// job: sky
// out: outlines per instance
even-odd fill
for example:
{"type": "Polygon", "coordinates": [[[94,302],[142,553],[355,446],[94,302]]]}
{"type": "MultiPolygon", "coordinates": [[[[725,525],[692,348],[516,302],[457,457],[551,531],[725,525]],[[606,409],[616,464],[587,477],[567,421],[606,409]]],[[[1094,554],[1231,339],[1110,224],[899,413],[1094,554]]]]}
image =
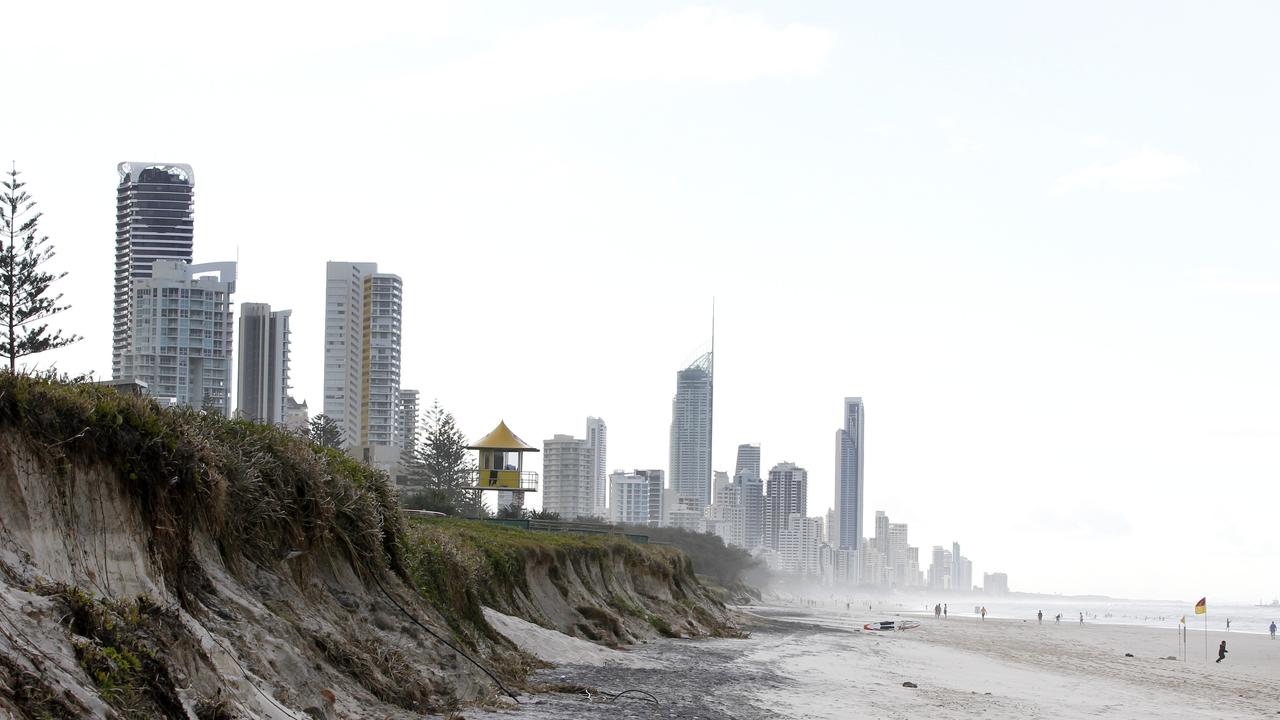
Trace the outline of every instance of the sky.
{"type": "Polygon", "coordinates": [[[43,212],[69,310],[58,321],[84,341],[36,360],[43,367],[109,376],[116,164],[122,161],[191,163],[196,177],[195,261],[240,260],[236,300],[292,309],[294,395],[321,409],[324,262],[369,261],[405,279],[403,385],[439,401],[474,438],[503,419],[528,442],[582,432],[588,414],[608,422],[610,468],[666,468],[674,374],[709,347],[712,298],[716,308],[715,468],[731,471],[737,443],[761,442],[765,467],[788,460],[808,469],[810,515],[832,506],[835,442],[845,395],[865,398],[867,516],[884,509],[922,551],[957,540],[980,574],[1007,571],[1013,590],[1195,600],[1204,595],[1248,601],[1280,595],[1276,531],[1280,436],[1280,260],[1275,199],[1280,133],[1274,3],[620,3],[548,1],[536,3],[24,3],[7,10],[10,72],[0,119],[0,155],[15,160],[43,212]]]}

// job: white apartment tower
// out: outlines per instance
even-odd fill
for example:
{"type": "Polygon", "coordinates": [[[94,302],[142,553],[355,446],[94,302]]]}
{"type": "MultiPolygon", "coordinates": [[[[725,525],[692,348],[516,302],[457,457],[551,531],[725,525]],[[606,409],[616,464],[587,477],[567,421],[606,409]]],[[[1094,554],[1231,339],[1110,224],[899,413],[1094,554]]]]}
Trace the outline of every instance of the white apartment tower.
{"type": "Polygon", "coordinates": [[[778,551],[781,533],[787,526],[789,516],[795,514],[803,517],[807,515],[807,471],[789,462],[782,462],[770,469],[765,499],[764,546],[778,551]]]}
{"type": "Polygon", "coordinates": [[[677,390],[672,402],[672,420],[670,434],[670,485],[679,497],[690,499],[699,514],[712,501],[713,352],[705,354],[687,368],[677,373],[677,390]]]}
{"type": "Polygon", "coordinates": [[[324,394],[323,412],[334,420],[342,431],[345,449],[352,456],[389,471],[394,469],[402,451],[400,408],[402,281],[397,275],[378,273],[375,263],[329,262],[326,268],[326,288],[324,394]]]}
{"type": "Polygon", "coordinates": [[[607,428],[605,423],[602,419],[595,417],[588,417],[586,423],[586,433],[585,438],[592,450],[593,498],[594,507],[592,515],[602,518],[609,517],[607,508],[609,491],[607,465],[607,428]]]}
{"type": "Polygon", "coordinates": [[[863,535],[862,521],[864,496],[863,492],[864,436],[864,409],[861,397],[849,397],[844,399],[844,427],[836,431],[835,516],[837,527],[832,540],[838,548],[857,549],[863,535]]]}
{"type": "Polygon", "coordinates": [[[124,373],[121,378],[146,382],[151,396],[172,399],[176,404],[229,417],[231,412],[232,343],[234,324],[231,296],[235,288],[235,262],[228,262],[194,265],[181,261],[157,260],[149,267],[147,277],[132,278],[131,329],[118,355],[124,373]]]}
{"type": "Polygon", "coordinates": [[[283,426],[286,420],[289,384],[290,336],[289,324],[291,312],[287,310],[273,311],[268,303],[242,303],[240,312],[237,387],[237,414],[241,417],[258,422],[283,426]]]}
{"type": "Polygon", "coordinates": [[[609,518],[612,522],[635,525],[648,525],[650,520],[649,510],[650,506],[650,482],[648,477],[637,472],[614,471],[610,476],[610,497],[608,505],[609,518]]]}
{"type": "Polygon", "coordinates": [[[822,544],[823,520],[819,517],[807,517],[800,513],[790,513],[785,518],[780,528],[778,541],[779,569],[803,575],[817,575],[819,571],[819,549],[822,544]]]}
{"type": "Polygon", "coordinates": [[[587,441],[562,434],[555,434],[552,439],[544,440],[543,457],[543,510],[558,513],[562,519],[567,520],[591,516],[595,508],[592,458],[594,453],[587,441]]]}
{"type": "Polygon", "coordinates": [[[118,165],[119,182],[117,192],[117,200],[112,361],[112,378],[116,380],[135,379],[138,371],[130,363],[138,358],[132,351],[136,325],[134,281],[152,277],[152,266],[158,259],[191,264],[193,255],[194,175],[191,166],[184,164],[123,162],[118,165]]]}

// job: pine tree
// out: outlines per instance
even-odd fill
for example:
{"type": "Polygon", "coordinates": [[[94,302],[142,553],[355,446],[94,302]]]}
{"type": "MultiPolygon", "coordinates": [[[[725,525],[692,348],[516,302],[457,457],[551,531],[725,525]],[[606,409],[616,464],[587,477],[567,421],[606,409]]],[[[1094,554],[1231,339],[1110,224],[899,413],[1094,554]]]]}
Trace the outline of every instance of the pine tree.
{"type": "Polygon", "coordinates": [[[343,434],[336,421],[322,413],[310,418],[307,437],[313,442],[323,447],[341,450],[344,443],[343,434]]]}
{"type": "Polygon", "coordinates": [[[475,461],[467,447],[466,436],[457,428],[454,416],[442,408],[436,400],[427,414],[425,420],[426,428],[423,440],[418,446],[415,468],[430,489],[444,496],[454,505],[473,514],[480,506],[479,491],[469,491],[465,489],[473,485],[476,468],[475,461]]]}
{"type": "Polygon", "coordinates": [[[16,372],[17,359],[66,346],[82,339],[77,335],[63,336],[60,330],[50,330],[47,319],[70,306],[59,305],[62,295],[47,295],[52,283],[65,277],[67,273],[54,274],[42,271],[41,267],[55,256],[47,236],[38,236],[37,226],[42,213],[34,211],[36,203],[23,189],[26,184],[18,180],[19,173],[14,166],[9,173],[9,179],[0,183],[6,191],[0,195],[0,333],[0,356],[8,358],[10,373],[16,372]]]}

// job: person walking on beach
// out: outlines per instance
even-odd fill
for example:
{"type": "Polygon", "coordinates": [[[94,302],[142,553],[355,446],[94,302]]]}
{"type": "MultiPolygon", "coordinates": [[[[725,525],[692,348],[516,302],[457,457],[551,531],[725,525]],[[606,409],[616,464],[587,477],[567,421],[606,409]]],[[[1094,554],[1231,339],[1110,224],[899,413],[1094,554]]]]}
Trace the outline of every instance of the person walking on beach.
{"type": "MultiPolygon", "coordinates": [[[[987,609],[983,605],[980,612],[981,616],[984,621],[987,614],[987,609]]],[[[1273,634],[1274,636],[1274,631],[1273,634]]]]}
{"type": "Polygon", "coordinates": [[[948,614],[948,608],[947,604],[943,603],[943,617],[946,618],[948,614]]]}
{"type": "Polygon", "coordinates": [[[1226,631],[1229,632],[1230,630],[1231,620],[1228,618],[1226,621],[1226,631]]]}
{"type": "Polygon", "coordinates": [[[1060,624],[1061,619],[1063,614],[1059,613],[1055,616],[1055,624],[1060,624]]]}
{"type": "Polygon", "coordinates": [[[1080,624],[1084,624],[1084,616],[1082,612],[1079,615],[1079,622],[1080,624]]]}
{"type": "Polygon", "coordinates": [[[936,617],[940,617],[942,612],[942,608],[940,604],[935,604],[934,611],[936,617]]]}
{"type": "Polygon", "coordinates": [[[1039,625],[1040,624],[1042,624],[1043,618],[1043,614],[1042,610],[1037,612],[1037,617],[1039,625]]]}
{"type": "Polygon", "coordinates": [[[1269,627],[1270,631],[1271,639],[1275,639],[1277,628],[1276,624],[1273,620],[1269,627]]]}
{"type": "Polygon", "coordinates": [[[1220,663],[1225,657],[1227,653],[1226,641],[1224,639],[1220,644],[1218,651],[1218,657],[1215,663],[1220,663]]]}

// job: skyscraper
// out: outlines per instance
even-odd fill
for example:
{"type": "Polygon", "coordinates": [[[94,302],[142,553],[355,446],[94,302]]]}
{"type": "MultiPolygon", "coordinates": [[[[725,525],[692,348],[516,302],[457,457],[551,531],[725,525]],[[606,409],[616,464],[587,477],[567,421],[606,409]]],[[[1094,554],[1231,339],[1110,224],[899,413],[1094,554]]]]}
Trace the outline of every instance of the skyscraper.
{"type": "Polygon", "coordinates": [[[562,434],[555,434],[552,439],[544,440],[543,471],[543,510],[558,513],[563,520],[571,520],[592,515],[594,511],[594,484],[592,474],[592,450],[587,441],[562,434]]]}
{"type": "Polygon", "coordinates": [[[374,272],[364,278],[363,299],[364,305],[363,392],[361,400],[362,426],[361,445],[365,461],[389,471],[399,462],[402,445],[400,434],[401,328],[402,312],[402,282],[399,276],[374,272]]]}
{"type": "Polygon", "coordinates": [[[672,416],[670,446],[670,486],[679,496],[693,499],[700,504],[699,512],[711,502],[713,394],[713,354],[709,352],[702,356],[687,368],[677,373],[677,390],[672,402],[672,416]]]}
{"type": "Polygon", "coordinates": [[[397,434],[400,443],[401,453],[399,462],[396,468],[394,477],[399,485],[408,481],[408,471],[414,459],[418,442],[419,412],[419,391],[412,389],[401,389],[399,396],[399,407],[397,415],[399,426],[397,434]]]}
{"type": "Polygon", "coordinates": [[[607,458],[607,428],[605,423],[602,419],[594,417],[588,417],[586,423],[586,433],[585,438],[592,450],[593,498],[594,507],[593,515],[603,518],[608,517],[607,500],[609,492],[608,485],[607,458]]]}
{"type": "Polygon", "coordinates": [[[324,392],[322,412],[334,421],[342,433],[344,449],[349,451],[360,446],[362,433],[361,418],[361,405],[363,393],[364,323],[364,277],[377,271],[374,263],[328,262],[326,266],[326,298],[324,360],[324,392]]]}
{"type": "Polygon", "coordinates": [[[743,547],[753,549],[764,545],[765,502],[764,483],[761,477],[761,446],[757,444],[741,444],[738,446],[733,483],[741,488],[737,495],[741,508],[743,529],[742,534],[743,547]]]}
{"type": "Polygon", "coordinates": [[[289,387],[290,332],[289,325],[291,312],[287,310],[273,311],[268,303],[242,303],[239,324],[239,356],[237,380],[237,413],[240,417],[259,422],[278,425],[284,424],[286,416],[286,403],[289,387]]]}
{"type": "Polygon", "coordinates": [[[734,477],[749,474],[757,478],[761,477],[761,446],[757,444],[739,444],[737,453],[734,477]]]}
{"type": "Polygon", "coordinates": [[[232,339],[234,326],[231,296],[235,288],[235,262],[193,265],[182,261],[158,260],[149,268],[148,277],[132,279],[132,329],[120,355],[125,375],[120,379],[143,381],[153,397],[170,398],[176,404],[229,417],[231,410],[232,339]]]}
{"type": "Polygon", "coordinates": [[[765,546],[777,550],[781,532],[787,527],[788,515],[797,514],[803,517],[807,515],[807,471],[789,462],[783,462],[774,466],[769,472],[768,482],[765,499],[765,520],[764,524],[765,546]]]}
{"type": "Polygon", "coordinates": [[[664,504],[664,486],[665,482],[664,471],[659,469],[650,469],[646,470],[637,470],[633,473],[645,478],[648,483],[648,500],[649,504],[648,515],[648,524],[653,527],[659,527],[662,523],[665,511],[664,504]]]}
{"type": "Polygon", "coordinates": [[[117,166],[120,179],[117,192],[112,363],[112,378],[118,380],[136,378],[136,370],[126,364],[135,327],[135,298],[131,281],[152,277],[152,264],[158,259],[188,263],[192,262],[194,207],[194,176],[191,166],[182,164],[123,162],[117,166]]]}
{"type": "Polygon", "coordinates": [[[344,446],[348,454],[391,472],[399,461],[402,449],[400,411],[402,280],[396,275],[378,273],[375,263],[328,262],[326,269],[326,304],[325,327],[324,412],[337,423],[343,434],[344,446]]]}
{"type": "Polygon", "coordinates": [[[844,399],[844,427],[836,431],[836,451],[835,506],[837,525],[835,540],[839,548],[858,549],[863,533],[862,519],[863,511],[864,411],[862,399],[857,396],[844,399]]]}

